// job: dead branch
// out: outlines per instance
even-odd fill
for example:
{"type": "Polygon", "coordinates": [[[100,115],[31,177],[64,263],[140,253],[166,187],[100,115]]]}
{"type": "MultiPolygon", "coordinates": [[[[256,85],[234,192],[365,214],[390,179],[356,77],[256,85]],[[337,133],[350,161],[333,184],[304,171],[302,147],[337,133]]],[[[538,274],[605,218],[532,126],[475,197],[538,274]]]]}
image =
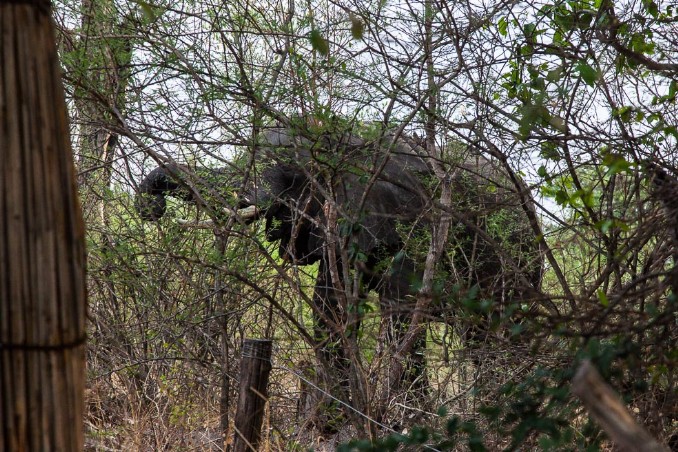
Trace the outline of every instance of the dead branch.
{"type": "Polygon", "coordinates": [[[572,383],[572,392],[581,400],[593,419],[598,422],[609,436],[621,449],[626,451],[669,452],[667,447],[659,443],[649,434],[645,428],[638,423],[624,405],[619,396],[603,379],[590,361],[585,359],[578,369],[572,383]]]}

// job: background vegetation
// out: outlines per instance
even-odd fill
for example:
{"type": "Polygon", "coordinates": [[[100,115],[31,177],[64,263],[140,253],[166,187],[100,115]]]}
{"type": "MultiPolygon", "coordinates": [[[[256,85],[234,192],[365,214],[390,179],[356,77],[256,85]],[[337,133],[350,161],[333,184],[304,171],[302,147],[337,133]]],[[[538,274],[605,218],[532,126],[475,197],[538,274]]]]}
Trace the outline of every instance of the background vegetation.
{"type": "MultiPolygon", "coordinates": [[[[241,338],[270,336],[275,342],[271,394],[265,425],[267,450],[330,449],[353,438],[377,439],[342,447],[381,450],[403,443],[436,450],[537,448],[546,450],[601,449],[610,445],[569,391],[569,381],[580,358],[590,357],[638,418],[659,440],[677,442],[676,350],[678,191],[676,164],[678,69],[678,8],[668,0],[577,0],[542,2],[438,0],[321,1],[277,0],[191,1],[66,0],[54,2],[64,76],[67,87],[83,208],[87,222],[90,314],[87,425],[91,450],[222,450],[232,422],[241,338]],[[315,268],[286,265],[263,237],[260,224],[246,226],[218,218],[218,230],[184,229],[174,219],[212,216],[233,199],[223,196],[204,209],[173,203],[164,221],[144,224],[132,208],[136,183],[159,163],[178,161],[190,168],[230,166],[239,176],[259,165],[248,146],[260,126],[291,117],[305,117],[313,124],[330,125],[338,117],[350,127],[402,127],[407,134],[421,137],[428,150],[445,162],[444,150],[459,147],[501,163],[512,181],[525,181],[535,199],[536,213],[527,231],[545,260],[544,281],[517,308],[525,321],[510,332],[522,340],[494,341],[475,349],[462,341],[464,329],[484,315],[482,299],[442,294],[455,300],[447,324],[434,319],[426,325],[429,392],[413,401],[406,390],[388,399],[378,420],[371,416],[380,400],[367,398],[357,411],[327,408],[322,425],[313,424],[308,399],[316,368],[309,306],[315,268]]],[[[382,388],[393,351],[383,344],[377,302],[372,294],[366,301],[357,370],[369,387],[382,388]]],[[[445,205],[445,164],[440,167],[436,202],[445,205]]],[[[432,237],[411,244],[426,256],[432,237]]]]}

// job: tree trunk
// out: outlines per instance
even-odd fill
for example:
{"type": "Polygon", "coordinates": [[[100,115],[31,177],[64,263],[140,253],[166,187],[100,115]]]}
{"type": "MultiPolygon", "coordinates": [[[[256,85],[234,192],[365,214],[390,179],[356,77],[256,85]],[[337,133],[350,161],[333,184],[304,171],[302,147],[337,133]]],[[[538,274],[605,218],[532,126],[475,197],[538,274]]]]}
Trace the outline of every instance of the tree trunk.
{"type": "Polygon", "coordinates": [[[84,228],[76,191],[67,117],[49,1],[18,0],[0,2],[0,58],[3,63],[0,76],[0,450],[15,451],[61,450],[74,451],[83,450],[83,421],[85,320],[86,314],[84,228]]]}
{"type": "Polygon", "coordinates": [[[114,160],[117,149],[118,135],[110,130],[109,124],[117,123],[111,111],[126,112],[126,90],[129,80],[129,66],[132,56],[132,39],[118,37],[129,35],[129,27],[113,0],[83,0],[81,7],[81,25],[82,35],[78,42],[74,53],[72,73],[77,74],[73,80],[75,104],[80,136],[78,149],[78,179],[81,187],[86,187],[93,193],[87,193],[102,205],[99,209],[102,221],[105,221],[102,198],[106,197],[105,190],[110,186],[114,160]]]}

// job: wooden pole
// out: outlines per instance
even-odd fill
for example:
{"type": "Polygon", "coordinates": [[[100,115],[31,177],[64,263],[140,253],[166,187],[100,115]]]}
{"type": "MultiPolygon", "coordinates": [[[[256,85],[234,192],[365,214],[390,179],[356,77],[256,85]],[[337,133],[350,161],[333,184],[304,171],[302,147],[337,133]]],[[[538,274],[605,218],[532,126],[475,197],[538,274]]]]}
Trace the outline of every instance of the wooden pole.
{"type": "Polygon", "coordinates": [[[572,383],[572,391],[582,401],[592,417],[599,423],[613,441],[622,451],[668,452],[669,448],[660,444],[639,424],[635,420],[623,404],[617,394],[605,382],[590,361],[584,360],[576,373],[572,383]]]}
{"type": "Polygon", "coordinates": [[[265,407],[267,400],[267,387],[271,364],[272,342],[268,340],[254,339],[245,339],[242,352],[238,405],[235,420],[235,431],[233,445],[233,452],[247,452],[256,451],[261,437],[261,429],[265,407]]]}
{"type": "Polygon", "coordinates": [[[85,323],[86,319],[84,227],[76,190],[66,106],[58,61],[49,0],[2,0],[0,4],[0,163],[0,451],[77,451],[83,449],[84,373],[85,323]]]}

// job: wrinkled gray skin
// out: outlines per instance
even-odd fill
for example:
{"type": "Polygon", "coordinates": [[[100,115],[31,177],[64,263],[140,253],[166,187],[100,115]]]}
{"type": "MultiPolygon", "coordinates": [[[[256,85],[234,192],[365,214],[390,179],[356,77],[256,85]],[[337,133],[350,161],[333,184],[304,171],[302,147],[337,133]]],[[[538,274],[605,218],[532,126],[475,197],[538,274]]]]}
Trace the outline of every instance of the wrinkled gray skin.
{"type": "MultiPolygon", "coordinates": [[[[413,301],[414,289],[412,285],[420,273],[421,262],[416,262],[402,235],[415,236],[429,230],[432,213],[431,196],[425,182],[436,181],[423,153],[412,141],[387,142],[380,147],[354,136],[322,137],[315,141],[301,138],[284,129],[274,128],[266,131],[257,149],[259,163],[267,162],[255,182],[240,194],[240,207],[256,205],[266,223],[266,236],[268,241],[280,241],[280,255],[301,265],[320,263],[313,301],[323,314],[317,317],[316,337],[330,343],[340,338],[338,330],[345,326],[345,315],[338,312],[338,303],[329,267],[328,240],[325,233],[330,205],[335,206],[341,230],[349,230],[348,250],[359,250],[367,258],[356,267],[361,270],[364,289],[378,291],[383,313],[390,313],[395,332],[388,339],[396,339],[413,301]],[[376,179],[371,168],[381,168],[376,179]]],[[[536,251],[536,245],[529,238],[529,227],[518,197],[504,188],[488,190],[492,179],[506,179],[494,165],[480,157],[460,163],[453,173],[458,213],[468,220],[466,225],[457,225],[451,237],[462,237],[464,242],[449,263],[448,271],[468,286],[478,284],[487,296],[503,297],[509,292],[519,296],[520,291],[496,287],[507,284],[506,272],[496,248],[479,239],[470,224],[486,229],[482,211],[506,212],[517,219],[516,235],[507,237],[528,253],[536,251]],[[471,254],[479,261],[470,268],[468,264],[471,254]]],[[[189,201],[193,198],[162,168],[156,168],[140,183],[136,207],[146,220],[157,220],[165,213],[165,195],[173,195],[189,201]]],[[[536,260],[523,269],[525,278],[535,287],[539,285],[541,274],[541,261],[536,260]]],[[[228,171],[217,171],[213,174],[216,180],[228,171]]],[[[226,192],[233,187],[213,187],[226,192]]],[[[330,362],[335,361],[326,350],[325,356],[330,362]]],[[[335,245],[335,256],[341,256],[339,247],[335,245]]],[[[345,263],[340,261],[338,275],[345,263]]]]}

